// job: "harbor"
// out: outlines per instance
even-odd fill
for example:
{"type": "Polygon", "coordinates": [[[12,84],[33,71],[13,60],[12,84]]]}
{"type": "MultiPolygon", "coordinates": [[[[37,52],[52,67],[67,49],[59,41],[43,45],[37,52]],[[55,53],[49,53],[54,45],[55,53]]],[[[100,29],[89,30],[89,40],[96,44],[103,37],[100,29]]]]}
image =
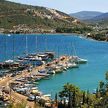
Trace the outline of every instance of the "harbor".
{"type": "MultiPolygon", "coordinates": [[[[43,94],[40,90],[39,92],[38,87],[39,81],[43,79],[43,80],[48,79],[50,78],[52,74],[56,74],[61,73],[65,71],[65,72],[70,68],[79,68],[79,64],[85,63],[88,61],[83,59],[82,59],[77,56],[60,56],[59,58],[55,58],[54,52],[44,52],[46,53],[36,54],[30,54],[25,56],[27,57],[18,57],[17,60],[9,60],[5,61],[0,64],[1,69],[7,69],[10,71],[6,71],[6,74],[2,73],[2,76],[3,80],[10,80],[3,83],[3,87],[1,82],[1,88],[2,94],[5,93],[5,94],[7,93],[8,100],[12,99],[18,101],[17,98],[14,99],[14,95],[11,95],[16,93],[16,95],[17,97],[17,94],[21,94],[21,95],[25,96],[26,101],[32,101],[32,102],[36,100],[40,105],[43,104],[45,108],[47,105],[51,107],[52,100],[51,98],[51,94],[43,94]],[[31,61],[36,61],[41,62],[39,64],[35,64],[35,67],[34,64],[30,64],[31,61]],[[45,103],[40,103],[43,102],[45,103]]],[[[5,97],[7,96],[2,95],[5,97]]]]}
{"type": "MultiPolygon", "coordinates": [[[[36,47],[35,40],[36,38],[33,34],[26,42],[26,38],[25,39],[22,35],[21,37],[22,39],[21,43],[25,42],[25,43],[20,46],[16,44],[19,43],[19,36],[14,37],[15,38],[14,43],[14,48],[12,46],[11,53],[10,55],[9,50],[8,52],[10,46],[9,43],[9,39],[11,38],[10,42],[11,40],[13,43],[13,37],[8,37],[7,36],[7,41],[6,48],[4,47],[0,47],[3,49],[8,49],[0,52],[2,53],[0,54],[4,54],[4,55],[1,60],[0,65],[1,75],[0,73],[1,78],[0,79],[1,81],[0,85],[9,85],[6,87],[10,87],[7,89],[11,88],[12,93],[11,94],[15,93],[14,96],[12,94],[13,99],[16,95],[18,96],[17,100],[20,100],[20,97],[22,97],[21,99],[27,100],[27,104],[32,103],[33,106],[34,104],[35,96],[33,96],[33,89],[40,96],[36,98],[39,98],[45,96],[49,98],[46,102],[49,105],[51,105],[50,101],[53,99],[56,92],[59,92],[60,88],[61,87],[62,87],[64,83],[69,82],[77,83],[82,89],[87,90],[87,86],[85,86],[86,81],[90,80],[88,79],[93,77],[90,75],[100,76],[102,75],[95,72],[94,74],[91,72],[93,72],[97,69],[99,72],[103,69],[99,69],[103,66],[102,65],[99,61],[99,58],[103,59],[103,61],[105,61],[103,57],[102,58],[99,52],[97,56],[95,54],[95,49],[91,51],[92,47],[89,47],[89,45],[97,47],[97,46],[100,47],[99,51],[100,53],[102,49],[100,45],[107,45],[104,43],[98,43],[94,41],[91,41],[84,39],[76,37],[64,36],[55,36],[51,37],[51,36],[42,35],[38,36],[37,43],[38,43],[36,47]],[[73,42],[77,42],[78,43],[74,45],[77,51],[74,50],[72,53],[73,48],[71,43],[73,42]],[[25,55],[24,53],[20,54],[22,53],[16,55],[16,52],[21,52],[25,52],[25,55]],[[34,42],[33,45],[30,46],[28,43],[32,42],[30,41],[34,42]],[[99,67],[95,69],[95,65],[98,63],[99,67]],[[57,41],[54,41],[56,43],[53,43],[53,38],[57,41]],[[97,63],[93,63],[96,58],[97,63]],[[35,50],[37,47],[38,51],[36,53],[35,50]],[[83,45],[80,41],[80,40],[84,42],[83,45]],[[10,84],[6,84],[7,80],[10,84]],[[59,40],[59,38],[62,38],[62,41],[59,40]],[[22,50],[16,50],[16,48],[19,49],[19,48],[22,50]],[[28,85],[29,86],[30,86],[28,90],[27,92],[28,85]],[[45,42],[45,40],[47,36],[47,40],[45,42]],[[51,44],[50,42],[51,40],[53,44],[51,44]],[[42,45],[42,43],[43,39],[44,41],[42,45]],[[5,53],[7,55],[5,58],[5,53]],[[85,74],[87,76],[84,78],[85,74]],[[90,58],[90,54],[92,55],[90,58]],[[100,67],[99,62],[101,65],[100,67]],[[92,77],[87,78],[90,76],[92,77]],[[13,54],[13,48],[14,52],[13,54]],[[47,49],[47,51],[44,50],[47,49]],[[57,42],[60,41],[59,43],[57,42]],[[88,45],[86,44],[89,43],[88,45]],[[58,47],[53,47],[56,46],[58,47]],[[8,59],[3,59],[6,58],[8,59]]],[[[94,79],[92,84],[91,79],[89,84],[88,82],[88,86],[90,83],[91,86],[91,91],[93,90],[95,85],[93,87],[94,81],[94,79]]],[[[10,94],[8,94],[9,100],[10,98],[10,94]]],[[[1,45],[6,45],[3,43],[1,43],[1,45]]],[[[108,67],[104,68],[105,71],[108,67]]],[[[101,72],[103,76],[103,71],[101,72]]],[[[95,77],[95,81],[97,77],[95,77]]],[[[99,81],[99,79],[96,80],[99,81]]]]}
{"type": "MultiPolygon", "coordinates": [[[[7,104],[12,100],[16,102],[20,101],[20,96],[23,100],[27,101],[28,106],[33,107],[35,101],[40,105],[44,106],[45,107],[51,107],[53,99],[50,93],[46,94],[39,90],[38,86],[41,80],[50,80],[53,74],[54,75],[65,72],[69,69],[79,68],[81,64],[83,64],[87,63],[87,60],[81,58],[75,55],[65,55],[59,56],[57,52],[48,51],[36,53],[29,53],[28,55],[28,41],[26,37],[26,54],[22,56],[23,55],[15,57],[14,54],[16,52],[13,52],[13,59],[9,59],[4,61],[0,63],[0,68],[1,72],[0,75],[1,79],[0,83],[1,91],[1,95],[3,98],[3,102],[7,102],[5,103],[7,104]],[[28,104],[31,103],[32,101],[32,104],[28,104]]],[[[13,51],[15,50],[15,46],[13,46],[13,51]]]]}

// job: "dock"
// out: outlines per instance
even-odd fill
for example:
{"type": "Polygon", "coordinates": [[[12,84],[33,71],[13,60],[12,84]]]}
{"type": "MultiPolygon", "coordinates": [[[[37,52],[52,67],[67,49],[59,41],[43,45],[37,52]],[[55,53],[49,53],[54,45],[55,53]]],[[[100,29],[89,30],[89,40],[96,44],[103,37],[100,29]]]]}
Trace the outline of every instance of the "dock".
{"type": "Polygon", "coordinates": [[[45,104],[51,105],[51,100],[52,100],[50,96],[43,94],[40,90],[39,92],[38,87],[35,82],[38,82],[43,79],[43,80],[47,78],[53,74],[56,74],[61,73],[65,71],[70,68],[77,68],[79,67],[78,60],[79,60],[82,62],[80,63],[85,63],[86,61],[84,59],[80,59],[79,56],[77,60],[77,57],[75,56],[61,56],[58,58],[54,58],[54,57],[53,53],[49,52],[47,52],[43,54],[31,54],[23,58],[22,57],[18,57],[19,60],[23,60],[20,62],[16,61],[18,62],[11,61],[0,63],[0,68],[8,68],[10,71],[5,76],[1,77],[0,83],[0,87],[4,89],[4,88],[8,91],[9,89],[9,95],[7,92],[8,97],[10,97],[9,100],[12,99],[16,102],[21,102],[22,100],[27,101],[27,106],[33,108],[35,99],[36,97],[37,103],[40,103],[42,99],[43,100],[45,101],[44,105],[45,104]],[[30,64],[31,62],[31,60],[40,62],[40,64],[36,65],[30,64]],[[23,61],[27,61],[26,62],[30,61],[29,64],[27,64],[24,62],[23,61]],[[82,61],[80,60],[84,60],[82,61]],[[7,65],[8,63],[8,67],[7,65]]]}

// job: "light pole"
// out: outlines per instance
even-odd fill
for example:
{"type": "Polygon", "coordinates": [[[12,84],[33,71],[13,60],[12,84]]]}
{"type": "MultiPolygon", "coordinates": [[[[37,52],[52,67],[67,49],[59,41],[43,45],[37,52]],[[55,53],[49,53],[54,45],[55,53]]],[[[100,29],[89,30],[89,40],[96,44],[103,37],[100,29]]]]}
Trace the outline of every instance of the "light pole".
{"type": "Polygon", "coordinates": [[[7,59],[6,55],[7,57],[7,50],[6,52],[7,48],[7,36],[5,34],[5,60],[7,59]]]}
{"type": "Polygon", "coordinates": [[[45,36],[45,53],[47,50],[47,36],[45,36]]]}

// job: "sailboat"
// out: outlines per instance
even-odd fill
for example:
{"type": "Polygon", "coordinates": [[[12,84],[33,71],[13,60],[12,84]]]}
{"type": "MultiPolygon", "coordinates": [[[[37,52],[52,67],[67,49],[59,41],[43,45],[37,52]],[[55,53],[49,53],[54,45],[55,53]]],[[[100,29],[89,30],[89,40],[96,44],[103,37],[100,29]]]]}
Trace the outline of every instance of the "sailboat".
{"type": "Polygon", "coordinates": [[[81,64],[87,63],[88,60],[84,59],[81,58],[77,56],[73,56],[75,62],[81,64]]]}
{"type": "MultiPolygon", "coordinates": [[[[75,62],[73,58],[73,56],[69,56],[69,62],[67,64],[67,68],[78,68],[79,66],[77,65],[79,64],[75,62]]],[[[74,49],[74,48],[73,47],[73,49],[74,49]]],[[[74,51],[75,53],[75,50],[74,51]]]]}
{"type": "MultiPolygon", "coordinates": [[[[82,64],[87,63],[87,60],[85,59],[83,59],[78,56],[73,56],[72,57],[73,61],[78,64],[82,64]]],[[[76,55],[76,51],[74,45],[72,44],[74,52],[75,52],[75,55],[76,55]]]]}

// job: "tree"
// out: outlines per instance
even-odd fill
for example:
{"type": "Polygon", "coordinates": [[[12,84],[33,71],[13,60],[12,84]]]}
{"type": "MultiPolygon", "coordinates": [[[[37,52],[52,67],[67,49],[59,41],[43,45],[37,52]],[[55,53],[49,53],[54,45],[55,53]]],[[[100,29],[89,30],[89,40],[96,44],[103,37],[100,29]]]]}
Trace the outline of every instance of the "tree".
{"type": "Polygon", "coordinates": [[[78,101],[77,102],[76,104],[76,99],[78,100],[79,100],[81,99],[77,99],[79,96],[78,96],[80,92],[79,88],[71,84],[68,83],[63,86],[63,89],[60,93],[59,91],[59,96],[61,99],[62,100],[65,98],[69,100],[69,105],[68,103],[69,107],[70,108],[73,106],[73,107],[78,103],[80,102],[78,101]]]}
{"type": "Polygon", "coordinates": [[[100,97],[99,96],[99,91],[97,87],[96,92],[96,98],[100,97]]]}
{"type": "Polygon", "coordinates": [[[87,92],[86,103],[89,104],[89,90],[87,90],[87,92]]]}
{"type": "Polygon", "coordinates": [[[108,84],[108,72],[106,72],[105,77],[105,78],[108,84]]]}
{"type": "Polygon", "coordinates": [[[104,89],[104,85],[105,85],[103,81],[100,81],[99,84],[99,89],[102,90],[104,89]]]}
{"type": "Polygon", "coordinates": [[[72,106],[75,107],[76,105],[76,91],[74,90],[72,97],[72,106]]]}
{"type": "Polygon", "coordinates": [[[84,90],[83,94],[83,98],[82,103],[84,106],[86,97],[85,95],[86,95],[84,90]]]}
{"type": "Polygon", "coordinates": [[[63,86],[63,90],[60,92],[59,93],[59,97],[62,98],[65,96],[65,97],[69,97],[69,93],[72,92],[72,94],[75,90],[77,94],[79,92],[79,88],[71,84],[68,83],[63,86]]]}

